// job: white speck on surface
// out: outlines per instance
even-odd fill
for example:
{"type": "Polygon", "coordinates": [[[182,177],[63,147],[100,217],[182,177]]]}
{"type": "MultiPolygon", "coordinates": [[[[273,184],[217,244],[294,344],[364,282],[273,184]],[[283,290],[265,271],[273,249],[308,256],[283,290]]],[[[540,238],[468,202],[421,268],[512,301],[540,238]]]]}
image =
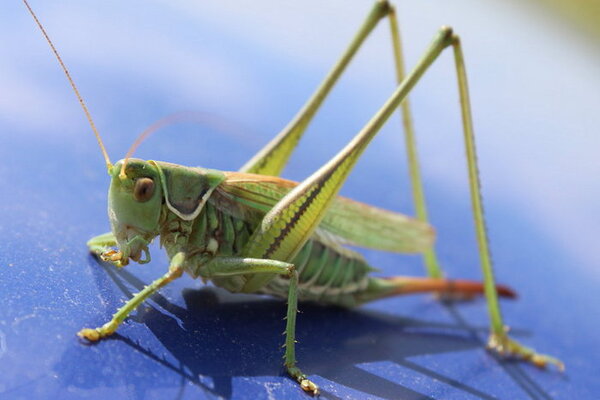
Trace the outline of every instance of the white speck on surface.
{"type": "Polygon", "coordinates": [[[273,382],[268,382],[264,384],[264,385],[267,392],[268,399],[271,400],[276,400],[277,398],[276,394],[275,393],[279,388],[281,385],[281,383],[273,382]]]}

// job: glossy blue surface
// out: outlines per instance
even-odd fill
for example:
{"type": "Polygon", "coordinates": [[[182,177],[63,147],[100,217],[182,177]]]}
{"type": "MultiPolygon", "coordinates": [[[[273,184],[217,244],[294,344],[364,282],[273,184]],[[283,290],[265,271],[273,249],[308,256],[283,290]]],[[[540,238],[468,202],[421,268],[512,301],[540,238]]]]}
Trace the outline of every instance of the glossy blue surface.
{"type": "MultiPolygon", "coordinates": [[[[488,223],[498,280],[517,289],[520,299],[502,303],[504,317],[518,340],[564,360],[567,372],[542,371],[526,364],[501,361],[484,350],[488,320],[483,300],[446,306],[427,296],[387,299],[351,312],[302,304],[298,322],[298,357],[303,368],[323,388],[323,398],[450,399],[596,399],[600,390],[596,367],[600,363],[599,256],[597,252],[599,149],[600,59],[596,48],[541,12],[507,3],[500,6],[465,0],[449,3],[441,0],[418,4],[398,4],[409,61],[414,63],[440,24],[452,24],[462,36],[467,60],[488,223]]],[[[102,324],[133,293],[163,273],[169,260],[155,247],[152,264],[118,270],[98,264],[86,251],[85,240],[109,229],[106,214],[107,178],[99,151],[65,79],[23,6],[15,1],[0,4],[0,197],[0,399],[100,399],[307,398],[281,368],[284,302],[264,297],[233,295],[187,278],[174,282],[137,311],[112,338],[92,346],[74,336],[81,327],[102,324]]],[[[181,110],[203,111],[212,124],[177,124],[144,142],[138,156],[234,171],[289,120],[327,71],[369,9],[370,2],[288,5],[254,2],[185,3],[66,2],[50,5],[32,1],[80,87],[114,160],[122,157],[137,134],[156,119],[181,110]]],[[[450,276],[480,279],[469,205],[452,60],[446,54],[417,87],[413,99],[431,218],[438,232],[440,257],[450,276]]],[[[394,87],[386,28],[378,29],[313,124],[284,175],[300,180],[327,160],[379,107],[394,87]]],[[[345,195],[384,207],[412,213],[402,144],[395,121],[391,121],[366,154],[342,191],[345,195]]],[[[423,274],[418,258],[366,251],[367,258],[385,274],[423,274]]]]}

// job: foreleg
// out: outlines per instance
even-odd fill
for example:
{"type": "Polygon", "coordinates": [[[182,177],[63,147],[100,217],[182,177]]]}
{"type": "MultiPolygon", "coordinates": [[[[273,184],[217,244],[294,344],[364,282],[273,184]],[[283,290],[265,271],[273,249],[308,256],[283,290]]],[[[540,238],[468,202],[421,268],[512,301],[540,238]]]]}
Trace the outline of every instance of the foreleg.
{"type": "Polygon", "coordinates": [[[96,255],[101,256],[105,253],[111,250],[111,248],[117,245],[116,239],[112,232],[109,232],[104,234],[96,236],[90,239],[87,243],[90,252],[96,255]]]}
{"type": "Polygon", "coordinates": [[[165,286],[172,281],[180,277],[183,272],[183,266],[185,259],[184,253],[177,253],[171,260],[169,270],[167,273],[147,286],[132,298],[114,314],[112,319],[100,327],[92,329],[88,328],[81,329],[77,335],[90,341],[96,341],[112,334],[131,312],[147,299],[161,288],[165,286]]]}

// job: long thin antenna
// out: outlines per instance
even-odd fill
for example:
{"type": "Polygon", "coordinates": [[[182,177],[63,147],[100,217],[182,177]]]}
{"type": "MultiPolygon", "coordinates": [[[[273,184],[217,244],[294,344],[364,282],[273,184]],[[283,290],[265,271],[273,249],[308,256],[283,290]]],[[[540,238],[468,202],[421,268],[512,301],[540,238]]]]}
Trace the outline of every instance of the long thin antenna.
{"type": "Polygon", "coordinates": [[[95,126],[90,113],[73,80],[71,77],[69,72],[62,60],[59,54],[41,23],[26,0],[22,0],[34,19],[52,50],[59,63],[72,87],[84,112],[93,131],[101,150],[106,163],[107,169],[110,171],[112,164],[103,143],[99,133],[95,126]]]}
{"type": "Polygon", "coordinates": [[[181,113],[177,114],[174,114],[161,119],[154,123],[140,134],[134,142],[126,154],[125,158],[120,171],[119,177],[122,179],[126,178],[126,174],[125,172],[127,164],[129,160],[135,151],[144,140],[153,133],[161,128],[179,120],[183,119],[188,115],[185,113],[181,113]]]}
{"type": "Polygon", "coordinates": [[[232,128],[230,122],[223,119],[213,114],[209,113],[190,111],[184,111],[169,115],[155,122],[143,131],[136,139],[127,152],[123,162],[119,176],[122,179],[126,178],[125,170],[129,160],[141,143],[147,139],[152,134],[158,130],[171,124],[185,121],[199,123],[213,128],[222,133],[232,134],[236,135],[238,133],[236,129],[232,128]]]}

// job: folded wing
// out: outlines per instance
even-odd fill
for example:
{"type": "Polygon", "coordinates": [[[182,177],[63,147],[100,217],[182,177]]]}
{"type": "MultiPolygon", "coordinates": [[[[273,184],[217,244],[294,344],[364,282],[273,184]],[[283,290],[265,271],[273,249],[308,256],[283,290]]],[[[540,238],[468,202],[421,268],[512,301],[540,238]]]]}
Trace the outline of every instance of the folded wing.
{"type": "MultiPolygon", "coordinates": [[[[337,197],[319,226],[320,231],[333,236],[339,243],[386,251],[402,253],[420,253],[432,246],[435,237],[435,233],[430,225],[399,213],[394,212],[372,206],[343,197],[337,197]]],[[[298,183],[277,177],[234,172],[227,172],[225,181],[217,188],[216,195],[223,197],[218,203],[230,212],[244,217],[261,219],[264,214],[268,211],[288,192],[298,183]]]]}

